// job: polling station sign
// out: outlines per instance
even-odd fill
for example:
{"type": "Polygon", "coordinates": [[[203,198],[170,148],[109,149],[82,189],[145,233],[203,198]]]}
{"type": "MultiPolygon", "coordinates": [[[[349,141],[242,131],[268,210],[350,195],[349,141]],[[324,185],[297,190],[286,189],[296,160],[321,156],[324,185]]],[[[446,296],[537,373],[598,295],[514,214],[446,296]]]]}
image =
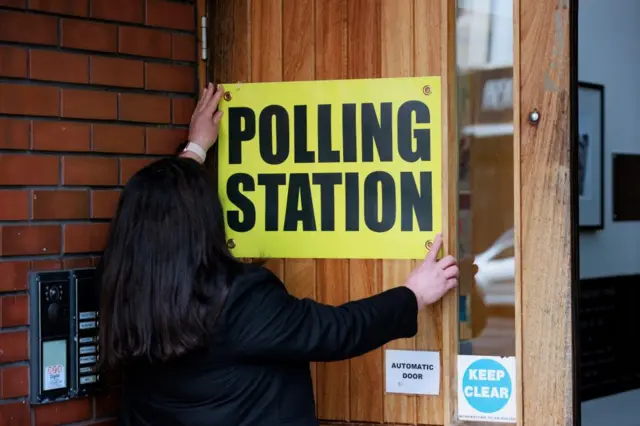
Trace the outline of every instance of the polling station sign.
{"type": "Polygon", "coordinates": [[[224,111],[218,143],[219,190],[225,216],[229,245],[237,257],[286,258],[346,258],[419,259],[424,257],[426,242],[442,229],[442,171],[441,90],[439,77],[240,84],[228,84],[219,108],[224,111]]]}
{"type": "Polygon", "coordinates": [[[457,363],[458,369],[458,419],[468,421],[512,423],[516,423],[516,372],[515,357],[494,357],[459,355],[457,363]]]}

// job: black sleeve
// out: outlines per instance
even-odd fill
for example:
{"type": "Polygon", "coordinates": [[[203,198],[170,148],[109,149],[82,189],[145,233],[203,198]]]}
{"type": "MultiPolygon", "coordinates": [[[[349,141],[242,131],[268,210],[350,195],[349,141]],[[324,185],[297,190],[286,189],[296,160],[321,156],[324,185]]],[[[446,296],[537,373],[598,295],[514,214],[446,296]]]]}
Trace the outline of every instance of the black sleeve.
{"type": "Polygon", "coordinates": [[[226,304],[224,318],[226,340],[233,355],[240,356],[312,361],[330,361],[347,359],[366,353],[395,339],[413,337],[417,332],[417,301],[413,292],[405,287],[394,288],[368,298],[350,302],[337,307],[322,304],[309,299],[299,299],[289,294],[281,281],[269,271],[263,268],[257,268],[236,281],[233,285],[226,304]]]}

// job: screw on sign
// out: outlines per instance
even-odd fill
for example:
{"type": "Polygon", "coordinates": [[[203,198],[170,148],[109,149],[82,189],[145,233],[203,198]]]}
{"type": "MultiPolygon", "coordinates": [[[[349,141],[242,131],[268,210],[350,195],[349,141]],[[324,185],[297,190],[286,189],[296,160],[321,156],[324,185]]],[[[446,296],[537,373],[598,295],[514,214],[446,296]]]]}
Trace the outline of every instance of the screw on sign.
{"type": "Polygon", "coordinates": [[[462,383],[462,390],[465,398],[471,407],[480,412],[486,414],[495,413],[503,409],[507,404],[512,395],[513,388],[511,379],[507,370],[499,363],[490,359],[482,359],[474,362],[465,370],[462,383]]]}

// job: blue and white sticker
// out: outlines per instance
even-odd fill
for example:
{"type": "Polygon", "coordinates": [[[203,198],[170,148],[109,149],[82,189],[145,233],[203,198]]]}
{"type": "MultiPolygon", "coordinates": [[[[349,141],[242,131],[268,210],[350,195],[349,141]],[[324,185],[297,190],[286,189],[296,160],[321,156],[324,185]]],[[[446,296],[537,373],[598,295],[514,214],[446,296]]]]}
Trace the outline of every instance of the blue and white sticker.
{"type": "Polygon", "coordinates": [[[459,355],[457,363],[458,369],[458,419],[468,421],[512,423],[516,423],[516,368],[515,357],[496,357],[459,355]]]}

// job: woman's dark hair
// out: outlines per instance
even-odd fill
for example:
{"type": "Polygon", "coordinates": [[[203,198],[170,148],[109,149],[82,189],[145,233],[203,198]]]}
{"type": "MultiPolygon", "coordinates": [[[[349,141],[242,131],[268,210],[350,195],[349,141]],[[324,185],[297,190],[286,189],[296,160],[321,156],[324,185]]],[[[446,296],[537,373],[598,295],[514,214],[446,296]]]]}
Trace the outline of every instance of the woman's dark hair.
{"type": "Polygon", "coordinates": [[[191,159],[174,157],[160,160],[142,169],[130,179],[121,196],[115,217],[111,225],[109,239],[98,269],[98,278],[100,289],[100,315],[101,367],[109,369],[121,368],[138,359],[145,358],[151,362],[165,362],[199,348],[210,342],[216,321],[229,289],[229,285],[240,264],[227,250],[222,210],[213,174],[191,159]]]}

